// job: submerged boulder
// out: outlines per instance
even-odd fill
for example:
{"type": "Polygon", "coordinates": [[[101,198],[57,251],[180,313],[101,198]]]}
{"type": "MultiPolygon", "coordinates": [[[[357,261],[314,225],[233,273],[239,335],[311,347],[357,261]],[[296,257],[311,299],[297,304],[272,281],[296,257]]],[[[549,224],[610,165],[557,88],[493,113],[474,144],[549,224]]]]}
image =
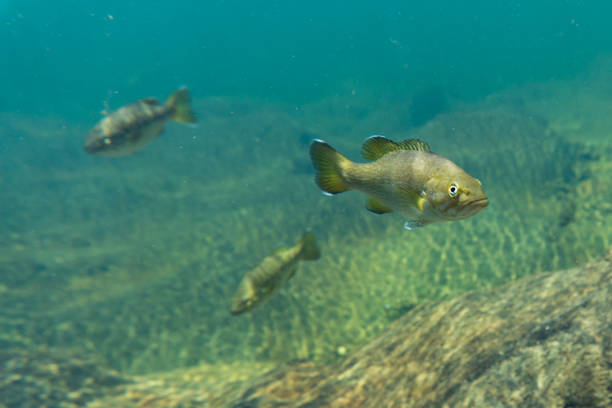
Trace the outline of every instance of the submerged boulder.
{"type": "Polygon", "coordinates": [[[320,368],[305,362],[292,364],[264,375],[227,406],[234,407],[470,407],[476,406],[531,407],[606,407],[611,405],[612,373],[612,247],[605,258],[582,267],[529,277],[509,285],[485,292],[470,292],[452,299],[419,306],[408,312],[386,331],[335,368],[320,368]]]}
{"type": "Polygon", "coordinates": [[[612,401],[612,252],[611,247],[605,257],[581,267],[533,276],[490,291],[471,292],[449,299],[414,307],[399,318],[383,333],[338,365],[322,365],[307,361],[294,361],[269,370],[272,365],[237,361],[231,365],[213,364],[129,379],[99,366],[91,361],[51,350],[1,350],[0,406],[31,406],[148,407],[227,407],[236,408],[309,407],[609,407],[612,401]]]}

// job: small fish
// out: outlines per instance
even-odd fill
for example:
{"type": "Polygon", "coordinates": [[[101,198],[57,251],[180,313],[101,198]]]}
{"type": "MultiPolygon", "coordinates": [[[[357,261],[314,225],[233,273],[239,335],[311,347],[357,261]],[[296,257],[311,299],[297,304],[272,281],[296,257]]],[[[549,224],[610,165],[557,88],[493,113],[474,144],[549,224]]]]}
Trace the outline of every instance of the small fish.
{"type": "Polygon", "coordinates": [[[250,310],[273,297],[295,274],[298,261],[303,260],[307,261],[320,259],[320,251],[316,243],[314,233],[306,232],[302,237],[298,244],[292,247],[280,247],[268,256],[255,268],[251,270],[244,276],[232,298],[230,311],[232,315],[237,315],[250,310]]]}
{"type": "Polygon", "coordinates": [[[163,105],[156,98],[146,98],[125,106],[111,113],[100,121],[87,135],[84,148],[88,153],[100,156],[111,157],[128,155],[138,151],[159,135],[164,129],[165,122],[171,119],[183,123],[194,123],[196,119],[190,105],[190,95],[187,87],[182,87],[173,93],[163,105]]]}
{"type": "Polygon", "coordinates": [[[395,211],[406,216],[405,228],[412,229],[436,222],[458,220],[473,216],[488,205],[488,197],[483,193],[480,181],[472,177],[450,160],[431,152],[428,144],[417,139],[411,139],[398,143],[377,134],[368,138],[362,146],[362,155],[372,163],[356,163],[349,160],[319,138],[312,141],[310,148],[310,156],[316,171],[315,180],[319,187],[328,194],[335,194],[350,190],[358,190],[369,195],[366,205],[367,209],[379,215],[395,211]]]}

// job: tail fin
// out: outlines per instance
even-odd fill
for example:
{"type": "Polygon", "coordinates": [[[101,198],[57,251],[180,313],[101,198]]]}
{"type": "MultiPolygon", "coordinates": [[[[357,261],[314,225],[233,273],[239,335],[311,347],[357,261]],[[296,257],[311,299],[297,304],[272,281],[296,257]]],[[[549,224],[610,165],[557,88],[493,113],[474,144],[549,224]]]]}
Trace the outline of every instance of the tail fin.
{"type": "Polygon", "coordinates": [[[316,242],[314,233],[308,230],[302,237],[300,242],[302,248],[301,255],[302,260],[315,260],[319,259],[321,254],[316,242]]]}
{"type": "Polygon", "coordinates": [[[172,115],[172,119],[182,123],[192,123],[196,122],[196,118],[191,108],[190,99],[190,95],[189,91],[186,87],[182,87],[169,96],[166,104],[174,109],[174,111],[172,115]]]}
{"type": "Polygon", "coordinates": [[[324,191],[331,194],[341,193],[350,189],[346,183],[342,175],[343,168],[351,162],[325,142],[319,139],[315,139],[311,144],[310,149],[310,154],[313,165],[316,170],[315,180],[318,186],[324,191]]]}

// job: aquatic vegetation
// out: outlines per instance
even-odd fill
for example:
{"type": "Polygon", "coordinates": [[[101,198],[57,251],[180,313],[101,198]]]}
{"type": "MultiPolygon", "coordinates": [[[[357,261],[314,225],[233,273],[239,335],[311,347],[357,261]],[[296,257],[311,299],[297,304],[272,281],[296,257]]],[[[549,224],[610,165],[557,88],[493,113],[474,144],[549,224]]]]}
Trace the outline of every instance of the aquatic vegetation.
{"type": "Polygon", "coordinates": [[[609,391],[612,384],[610,355],[605,353],[611,341],[609,324],[612,313],[609,307],[609,292],[612,288],[612,256],[582,267],[533,276],[492,291],[470,292],[452,299],[425,304],[410,311],[379,336],[338,365],[321,367],[297,363],[261,376],[231,404],[238,406],[256,403],[262,406],[281,404],[288,407],[311,406],[486,406],[607,407],[612,401],[609,391]]]}
{"type": "MultiPolygon", "coordinates": [[[[473,291],[450,299],[423,304],[411,310],[361,349],[344,356],[341,361],[317,364],[302,359],[279,364],[247,362],[240,360],[230,363],[201,364],[195,367],[125,379],[122,386],[108,389],[107,395],[89,402],[91,407],[120,407],[145,406],[165,408],[170,406],[193,407],[281,406],[286,407],[322,406],[499,406],[571,406],[605,408],[612,402],[609,390],[612,384],[609,322],[611,315],[608,296],[612,283],[612,246],[606,256],[579,268],[540,274],[489,291],[473,291]]],[[[37,382],[46,381],[45,371],[38,371],[37,382]]]]}
{"type": "Polygon", "coordinates": [[[350,7],[312,2],[178,2],[170,7],[144,7],[138,2],[77,2],[61,9],[55,3],[4,1],[1,43],[6,87],[0,95],[0,407],[240,407],[411,406],[524,406],[603,407],[611,405],[611,336],[609,268],[602,274],[600,254],[612,245],[612,57],[607,46],[612,2],[566,2],[552,9],[537,2],[489,2],[471,7],[465,2],[358,2],[350,7]],[[146,95],[170,96],[159,101],[146,95]]]}
{"type": "MultiPolygon", "coordinates": [[[[606,173],[610,152],[555,137],[544,137],[546,122],[507,109],[480,110],[442,115],[411,136],[425,138],[473,174],[479,174],[492,204],[476,218],[405,232],[399,215],[376,216],[363,210],[363,203],[350,192],[330,198],[319,193],[311,174],[290,172],[295,162],[308,154],[296,140],[302,131],[298,120],[274,107],[250,107],[212,99],[197,103],[211,134],[227,134],[227,138],[190,139],[191,129],[174,128],[180,134],[151,145],[146,152],[166,159],[162,168],[140,154],[119,165],[99,163],[85,181],[81,174],[65,172],[65,194],[88,195],[88,201],[68,200],[60,211],[23,190],[12,202],[21,202],[29,213],[42,215],[35,234],[18,229],[6,244],[24,247],[9,256],[15,267],[8,270],[0,306],[29,323],[8,325],[33,342],[73,348],[99,356],[108,363],[127,372],[146,372],[199,364],[237,361],[284,361],[294,358],[336,360],[341,346],[350,352],[390,324],[385,305],[416,304],[478,288],[489,288],[526,275],[585,262],[612,242],[608,229],[602,228],[612,215],[608,208],[610,190],[598,186],[609,185],[606,173]],[[245,272],[267,255],[277,242],[293,242],[306,226],[316,232],[323,255],[317,263],[302,263],[299,272],[273,300],[244,318],[232,319],[228,311],[232,294],[245,272]],[[91,180],[123,180],[129,167],[129,181],[117,183],[112,192],[91,190],[91,180]],[[19,276],[32,276],[44,264],[46,280],[18,286],[19,276]],[[178,157],[168,154],[181,138],[193,144],[178,157]],[[575,203],[574,220],[562,226],[567,210],[570,201],[575,203]],[[248,129],[259,141],[248,144],[242,143],[242,129],[248,129]],[[72,219],[65,229],[58,229],[56,219],[72,219]],[[222,113],[241,110],[240,118],[222,113]],[[115,200],[108,202],[103,198],[111,193],[115,200]],[[206,149],[195,148],[205,142],[206,149]]],[[[346,147],[354,143],[341,138],[337,143],[346,147]]]]}
{"type": "Polygon", "coordinates": [[[27,347],[12,347],[8,348],[0,347],[0,365],[2,369],[0,377],[0,400],[3,406],[10,407],[39,407],[44,406],[73,407],[84,406],[93,400],[114,393],[115,387],[131,382],[115,371],[106,368],[101,364],[90,357],[85,357],[64,351],[43,349],[33,346],[27,347]]]}

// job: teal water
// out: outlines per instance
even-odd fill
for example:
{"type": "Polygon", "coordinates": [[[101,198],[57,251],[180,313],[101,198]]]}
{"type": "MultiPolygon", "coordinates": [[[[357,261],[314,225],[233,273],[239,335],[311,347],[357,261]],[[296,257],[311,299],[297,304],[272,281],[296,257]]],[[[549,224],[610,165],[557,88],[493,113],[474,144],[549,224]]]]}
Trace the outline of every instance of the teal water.
{"type": "MultiPolygon", "coordinates": [[[[529,274],[585,264],[612,244],[610,194],[612,71],[612,32],[608,22],[612,4],[605,2],[558,1],[516,2],[355,2],[113,1],[103,2],[61,1],[55,3],[5,0],[0,6],[0,169],[0,351],[59,350],[88,357],[125,375],[158,373],[210,364],[226,371],[236,363],[277,365],[297,358],[334,365],[415,305],[470,290],[488,289],[529,274]],[[365,195],[353,192],[325,198],[315,185],[308,155],[309,140],[320,137],[357,162],[364,137],[382,133],[395,140],[416,136],[481,180],[491,205],[473,218],[404,232],[400,214],[377,216],[363,209],[365,195]],[[163,99],[182,84],[190,87],[197,126],[169,123],[161,136],[136,154],[119,158],[92,157],[83,151],[84,135],[108,111],[147,96],[163,99]],[[229,316],[229,301],[242,276],[281,243],[294,244],[307,227],[315,232],[323,254],[319,261],[301,264],[295,278],[273,299],[250,315],[229,316]]],[[[7,364],[0,374],[0,396],[23,396],[14,406],[38,406],[14,380],[7,364]]],[[[36,385],[41,372],[21,372],[36,385]]]]}
{"type": "Polygon", "coordinates": [[[197,96],[224,95],[252,95],[300,103],[329,95],[348,81],[399,98],[419,85],[441,85],[464,99],[488,94],[512,84],[572,76],[581,71],[597,55],[612,50],[607,19],[612,7],[608,2],[555,1],[519,2],[473,2],[468,5],[446,1],[380,3],[367,1],[353,3],[256,1],[245,3],[236,1],[172,2],[107,1],[102,5],[95,2],[61,1],[52,5],[31,0],[19,1],[5,0],[0,10],[2,22],[2,74],[5,87],[1,101],[5,111],[56,112],[78,118],[101,109],[102,101],[116,90],[123,96],[112,101],[117,104],[150,94],[166,94],[180,84],[189,84],[197,96]]]}

